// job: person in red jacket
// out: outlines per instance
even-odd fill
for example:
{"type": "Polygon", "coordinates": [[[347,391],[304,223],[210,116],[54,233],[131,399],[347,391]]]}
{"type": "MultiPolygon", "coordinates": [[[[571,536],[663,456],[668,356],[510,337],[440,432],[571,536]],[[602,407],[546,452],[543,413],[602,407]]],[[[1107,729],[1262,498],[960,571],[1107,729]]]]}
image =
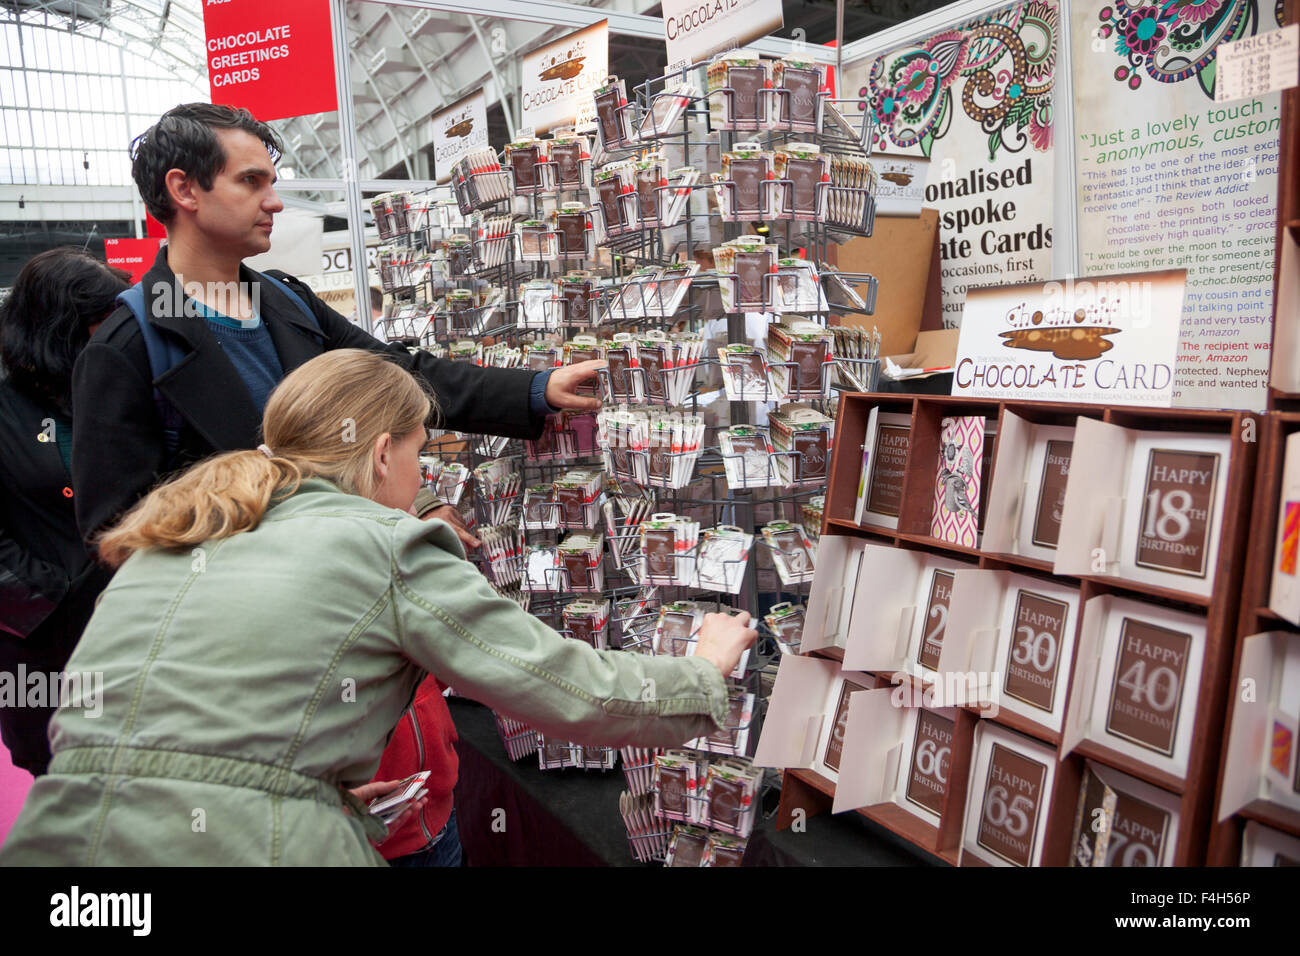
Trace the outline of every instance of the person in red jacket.
{"type": "Polygon", "coordinates": [[[455,748],[457,734],[443,694],[445,688],[432,676],[428,676],[418,688],[411,707],[405,712],[382,756],[375,780],[399,780],[426,769],[432,773],[426,784],[427,796],[423,810],[400,823],[377,848],[391,866],[462,866],[462,856],[453,803],[453,790],[458,776],[458,760],[455,748]]]}

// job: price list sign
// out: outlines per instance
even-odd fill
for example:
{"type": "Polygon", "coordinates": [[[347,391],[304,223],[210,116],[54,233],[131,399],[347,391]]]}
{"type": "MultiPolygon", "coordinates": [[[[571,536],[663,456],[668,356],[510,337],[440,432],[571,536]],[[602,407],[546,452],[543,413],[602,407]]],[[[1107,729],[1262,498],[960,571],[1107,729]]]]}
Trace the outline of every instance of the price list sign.
{"type": "Polygon", "coordinates": [[[1300,24],[1293,24],[1283,28],[1221,45],[1217,53],[1215,100],[1219,102],[1262,96],[1267,93],[1286,89],[1300,84],[1300,24]]]}

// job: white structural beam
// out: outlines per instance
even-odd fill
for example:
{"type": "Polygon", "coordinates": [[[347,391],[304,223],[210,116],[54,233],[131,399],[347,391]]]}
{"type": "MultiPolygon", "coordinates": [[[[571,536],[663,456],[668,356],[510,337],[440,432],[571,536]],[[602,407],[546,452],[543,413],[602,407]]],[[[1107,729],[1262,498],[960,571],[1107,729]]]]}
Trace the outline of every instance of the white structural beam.
{"type": "MultiPolygon", "coordinates": [[[[472,17],[496,17],[578,29],[608,19],[610,31],[615,34],[664,41],[664,27],[662,18],[623,12],[608,7],[584,6],[552,0],[386,0],[390,5],[457,13],[472,17]]],[[[795,41],[777,37],[766,37],[746,44],[746,48],[771,56],[781,56],[792,52],[795,41]]],[[[835,50],[805,43],[801,53],[805,59],[832,64],[837,60],[835,50]]],[[[846,52],[844,60],[851,62],[846,52]]]]}
{"type": "Polygon", "coordinates": [[[0,219],[37,222],[42,220],[65,221],[134,221],[138,194],[134,186],[44,185],[18,184],[0,185],[0,219]],[[24,203],[23,208],[17,207],[20,200],[24,203]]]}

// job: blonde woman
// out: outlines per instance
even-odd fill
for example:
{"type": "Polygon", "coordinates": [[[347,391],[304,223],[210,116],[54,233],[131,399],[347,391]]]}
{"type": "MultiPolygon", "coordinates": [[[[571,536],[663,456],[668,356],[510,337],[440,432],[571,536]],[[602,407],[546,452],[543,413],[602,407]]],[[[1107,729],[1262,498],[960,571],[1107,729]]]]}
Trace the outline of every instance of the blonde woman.
{"type": "Polygon", "coordinates": [[[432,406],[412,375],[374,352],[337,349],[305,363],[274,389],[265,411],[262,449],[219,454],[155,490],[98,542],[104,560],[121,565],[68,666],[70,672],[103,675],[101,700],[71,699],[53,718],[51,772],[37,781],[0,855],[0,864],[112,865],[117,864],[382,864],[370,843],[384,834],[349,789],[371,780],[387,739],[427,670],[470,696],[552,734],[598,745],[674,745],[717,728],[727,712],[726,675],[756,636],[745,613],[708,617],[694,658],[670,659],[602,651],[560,636],[493,590],[465,557],[455,532],[442,521],[420,521],[407,513],[420,485],[418,460],[432,406]]]}

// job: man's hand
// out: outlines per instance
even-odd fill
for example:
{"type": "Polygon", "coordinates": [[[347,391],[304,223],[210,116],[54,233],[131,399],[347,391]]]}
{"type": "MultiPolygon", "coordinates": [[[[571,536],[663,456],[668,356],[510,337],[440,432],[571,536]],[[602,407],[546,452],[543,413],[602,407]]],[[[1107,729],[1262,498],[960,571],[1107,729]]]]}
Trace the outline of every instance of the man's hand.
{"type": "MultiPolygon", "coordinates": [[[[363,803],[368,804],[378,797],[384,796],[399,788],[405,782],[400,780],[393,781],[374,781],[351,790],[352,794],[363,803]]],[[[402,811],[387,827],[389,836],[393,835],[417,814],[423,810],[428,802],[427,791],[422,790],[419,796],[405,807],[402,811]]],[[[386,839],[374,846],[382,846],[386,839]]]]}
{"type": "Polygon", "coordinates": [[[450,505],[444,504],[427,512],[421,520],[439,519],[450,525],[456,533],[467,551],[481,546],[481,541],[469,532],[459,511],[450,505]]]}
{"type": "Polygon", "coordinates": [[[601,360],[591,360],[572,365],[557,367],[550,373],[545,393],[545,399],[552,408],[591,411],[599,410],[602,404],[599,397],[578,395],[576,390],[579,385],[596,379],[598,370],[607,364],[601,360]]]}

